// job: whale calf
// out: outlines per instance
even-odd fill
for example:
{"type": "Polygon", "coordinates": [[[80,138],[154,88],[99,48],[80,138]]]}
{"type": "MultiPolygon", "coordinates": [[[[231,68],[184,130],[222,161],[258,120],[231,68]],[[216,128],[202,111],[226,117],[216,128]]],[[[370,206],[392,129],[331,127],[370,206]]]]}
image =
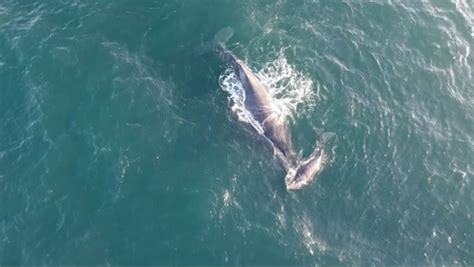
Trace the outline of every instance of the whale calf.
{"type": "Polygon", "coordinates": [[[232,37],[233,33],[232,28],[224,28],[215,35],[214,40],[200,48],[200,54],[211,52],[217,53],[222,60],[232,68],[237,78],[245,92],[245,99],[244,103],[245,107],[256,121],[260,124],[263,130],[262,136],[266,139],[273,149],[275,155],[286,172],[285,183],[287,190],[291,190],[298,189],[313,180],[315,174],[322,168],[323,149],[317,147],[314,151],[308,158],[303,160],[298,158],[293,148],[287,122],[279,119],[278,113],[275,107],[273,98],[268,89],[251,70],[246,64],[225,48],[225,43],[232,37]]]}

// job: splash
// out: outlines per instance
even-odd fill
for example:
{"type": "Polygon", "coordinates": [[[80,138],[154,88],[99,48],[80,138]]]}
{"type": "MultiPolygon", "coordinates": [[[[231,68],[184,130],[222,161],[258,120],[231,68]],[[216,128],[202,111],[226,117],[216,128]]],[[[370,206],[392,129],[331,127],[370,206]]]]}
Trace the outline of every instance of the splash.
{"type": "Polygon", "coordinates": [[[243,122],[248,123],[253,126],[256,131],[260,134],[263,134],[264,131],[262,127],[259,122],[254,119],[252,115],[245,107],[245,92],[241,84],[238,80],[235,74],[232,69],[228,69],[219,77],[219,84],[223,90],[229,93],[229,101],[231,110],[236,114],[239,120],[243,122]]]}
{"type": "MultiPolygon", "coordinates": [[[[277,59],[271,62],[264,64],[261,70],[254,73],[268,89],[273,98],[277,116],[282,120],[289,118],[293,119],[305,114],[313,109],[316,101],[316,94],[313,89],[313,82],[302,74],[294,69],[287,61],[281,52],[277,59]]],[[[263,129],[259,122],[254,119],[251,114],[245,107],[245,92],[242,86],[233,70],[229,67],[219,78],[219,83],[221,88],[229,94],[229,102],[231,110],[235,113],[240,121],[251,124],[261,135],[263,133],[263,129]]]]}
{"type": "Polygon", "coordinates": [[[265,84],[274,98],[276,107],[279,113],[285,117],[289,117],[293,119],[309,112],[314,108],[316,100],[316,94],[313,88],[313,81],[300,72],[296,71],[287,61],[283,54],[280,52],[279,57],[275,60],[264,65],[262,69],[256,73],[257,77],[265,84]]]}

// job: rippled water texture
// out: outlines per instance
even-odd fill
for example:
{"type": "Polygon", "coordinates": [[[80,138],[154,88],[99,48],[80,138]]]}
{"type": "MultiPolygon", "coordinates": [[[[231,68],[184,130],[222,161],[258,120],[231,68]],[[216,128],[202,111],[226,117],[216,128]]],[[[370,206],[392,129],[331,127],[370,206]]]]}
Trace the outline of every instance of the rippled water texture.
{"type": "Polygon", "coordinates": [[[336,1],[300,0],[187,1],[175,0],[60,1],[4,0],[0,2],[0,265],[156,264],[163,265],[327,265],[474,265],[474,70],[474,3],[468,0],[390,1],[340,0],[336,1]],[[320,143],[327,153],[323,170],[312,183],[295,192],[285,191],[284,172],[246,121],[230,71],[216,56],[195,57],[193,49],[211,39],[220,28],[231,26],[236,34],[226,45],[270,87],[282,116],[290,125],[294,147],[305,157],[320,143]]]}

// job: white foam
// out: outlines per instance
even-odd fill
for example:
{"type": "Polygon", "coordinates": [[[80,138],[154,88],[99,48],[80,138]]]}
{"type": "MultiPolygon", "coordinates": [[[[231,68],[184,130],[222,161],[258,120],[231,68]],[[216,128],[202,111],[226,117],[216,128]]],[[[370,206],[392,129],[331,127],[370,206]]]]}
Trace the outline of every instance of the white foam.
{"type": "MultiPolygon", "coordinates": [[[[294,118],[311,111],[314,107],[316,99],[316,94],[313,88],[313,82],[301,73],[295,70],[287,61],[281,52],[276,60],[263,64],[263,68],[254,73],[268,89],[274,100],[275,109],[280,119],[294,118]]],[[[219,81],[220,87],[225,91],[229,93],[229,102],[231,110],[235,113],[240,121],[251,124],[259,133],[263,133],[262,126],[253,118],[251,114],[245,107],[245,93],[233,70],[229,68],[220,76],[219,81]]]]}
{"type": "Polygon", "coordinates": [[[232,69],[229,68],[220,76],[219,81],[221,88],[225,91],[229,93],[229,102],[231,110],[235,113],[240,121],[248,123],[252,125],[256,129],[258,133],[263,134],[263,129],[261,125],[253,118],[250,112],[246,109],[244,104],[245,100],[245,93],[243,88],[232,69]]]}
{"type": "Polygon", "coordinates": [[[326,251],[328,248],[327,244],[322,240],[317,237],[316,232],[310,218],[304,213],[300,217],[296,218],[294,225],[296,230],[301,237],[301,240],[304,246],[306,247],[307,251],[310,255],[314,255],[316,251],[322,252],[326,251]]]}

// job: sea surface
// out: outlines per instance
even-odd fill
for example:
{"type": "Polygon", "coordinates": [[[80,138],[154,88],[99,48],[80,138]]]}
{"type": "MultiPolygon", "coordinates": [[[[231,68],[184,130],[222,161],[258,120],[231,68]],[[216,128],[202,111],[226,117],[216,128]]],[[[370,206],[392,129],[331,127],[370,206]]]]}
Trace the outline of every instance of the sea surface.
{"type": "Polygon", "coordinates": [[[0,265],[354,265],[367,266],[474,265],[474,0],[243,0],[0,0],[0,265]],[[225,46],[245,62],[270,89],[283,119],[289,123],[295,150],[304,159],[317,147],[325,149],[324,166],[312,182],[298,191],[286,191],[283,171],[250,122],[241,101],[244,97],[231,70],[212,53],[196,57],[195,48],[209,41],[223,27],[232,27],[234,35],[225,46]]]}

